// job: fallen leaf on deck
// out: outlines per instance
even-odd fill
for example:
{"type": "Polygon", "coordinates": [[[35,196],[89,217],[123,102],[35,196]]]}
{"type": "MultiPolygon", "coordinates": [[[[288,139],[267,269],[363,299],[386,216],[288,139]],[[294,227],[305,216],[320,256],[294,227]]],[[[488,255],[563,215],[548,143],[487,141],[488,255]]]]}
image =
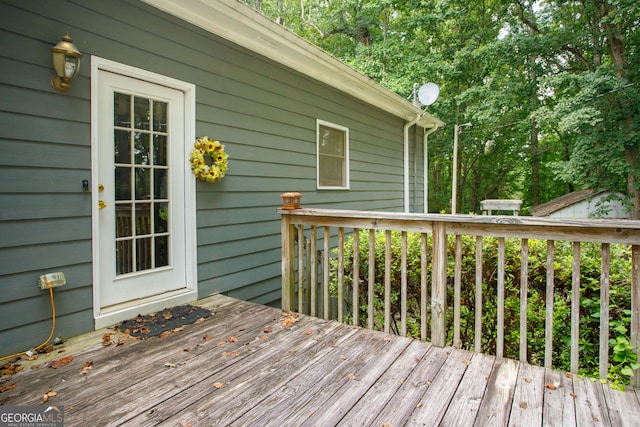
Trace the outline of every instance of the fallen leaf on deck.
{"type": "Polygon", "coordinates": [[[264,333],[270,333],[272,332],[272,328],[268,328],[264,330],[264,333]]]}
{"type": "Polygon", "coordinates": [[[102,338],[102,342],[103,346],[108,346],[112,344],[111,333],[105,333],[102,338]]]}
{"type": "Polygon", "coordinates": [[[82,370],[80,374],[83,375],[87,375],[92,368],[93,364],[94,364],[93,361],[87,361],[89,362],[85,362],[85,363],[82,370]]]}
{"type": "Polygon", "coordinates": [[[213,387],[217,388],[215,389],[220,389],[224,387],[225,384],[223,383],[217,382],[213,384],[213,387]]]}
{"type": "Polygon", "coordinates": [[[471,360],[464,360],[463,363],[468,366],[469,365],[472,363],[471,360]]]}
{"type": "Polygon", "coordinates": [[[314,332],[311,330],[306,330],[302,333],[306,335],[310,335],[314,332]]]}
{"type": "Polygon", "coordinates": [[[353,380],[357,379],[356,378],[356,375],[354,374],[349,374],[348,377],[348,379],[353,380]]]}
{"type": "Polygon", "coordinates": [[[557,385],[550,383],[545,383],[545,388],[552,390],[556,390],[558,387],[557,385]]]}
{"type": "Polygon", "coordinates": [[[30,361],[37,360],[38,358],[38,354],[34,354],[34,355],[26,357],[25,356],[25,360],[30,361]]]}
{"type": "Polygon", "coordinates": [[[73,360],[73,356],[69,355],[56,360],[50,362],[49,367],[55,369],[59,367],[63,366],[69,363],[73,360]]]}
{"type": "Polygon", "coordinates": [[[16,388],[16,383],[14,383],[4,386],[0,386],[0,393],[4,392],[5,391],[11,390],[16,388]]]}
{"type": "Polygon", "coordinates": [[[172,368],[176,368],[176,365],[174,364],[170,363],[166,362],[168,363],[164,363],[164,367],[172,368]]]}
{"type": "Polygon", "coordinates": [[[577,396],[575,393],[571,392],[570,395],[571,397],[576,398],[577,396]]]}
{"type": "Polygon", "coordinates": [[[57,395],[57,392],[56,392],[52,390],[47,391],[42,397],[42,403],[43,403],[47,402],[50,397],[53,397],[57,395]]]}
{"type": "Polygon", "coordinates": [[[532,378],[530,377],[523,377],[523,379],[526,383],[530,383],[532,382],[532,378]]]}
{"type": "Polygon", "coordinates": [[[183,351],[188,352],[192,350],[192,347],[187,347],[183,349],[183,351]]]}
{"type": "Polygon", "coordinates": [[[238,342],[238,338],[233,336],[231,336],[226,340],[229,342],[238,342]]]}
{"type": "Polygon", "coordinates": [[[216,343],[216,345],[217,347],[225,345],[227,343],[224,341],[220,341],[216,343]]]}
{"type": "Polygon", "coordinates": [[[235,357],[239,356],[240,354],[239,352],[235,351],[233,352],[224,352],[223,351],[222,356],[235,357]]]}
{"type": "Polygon", "coordinates": [[[298,315],[296,313],[288,312],[284,312],[280,315],[285,318],[281,322],[283,326],[291,326],[295,323],[296,323],[298,315]]]}
{"type": "Polygon", "coordinates": [[[390,342],[392,339],[391,337],[386,337],[385,336],[384,341],[390,342]]]}
{"type": "Polygon", "coordinates": [[[8,375],[12,375],[19,371],[23,369],[20,365],[21,364],[10,362],[12,363],[7,363],[3,365],[0,365],[0,376],[8,375]]]}
{"type": "Polygon", "coordinates": [[[194,322],[197,323],[201,323],[205,321],[207,319],[203,317],[200,318],[199,318],[194,322]]]}
{"type": "Polygon", "coordinates": [[[172,332],[176,333],[177,332],[183,331],[184,330],[184,326],[182,326],[172,329],[172,332]]]}
{"type": "Polygon", "coordinates": [[[573,378],[573,374],[568,372],[565,374],[567,378],[571,379],[573,378]]]}
{"type": "Polygon", "coordinates": [[[519,407],[523,409],[527,409],[528,408],[528,404],[526,402],[522,401],[521,403],[520,401],[519,407]]]}
{"type": "Polygon", "coordinates": [[[164,312],[162,315],[165,320],[168,320],[172,318],[174,316],[169,312],[164,312]]]}
{"type": "Polygon", "coordinates": [[[169,337],[171,333],[172,332],[167,331],[163,331],[165,332],[162,332],[159,336],[160,339],[165,339],[169,337]]]}
{"type": "Polygon", "coordinates": [[[419,408],[423,406],[422,402],[419,402],[416,406],[416,408],[419,408]]]}
{"type": "Polygon", "coordinates": [[[214,337],[211,337],[211,336],[207,334],[208,335],[203,336],[203,340],[207,341],[212,339],[214,337]]]}

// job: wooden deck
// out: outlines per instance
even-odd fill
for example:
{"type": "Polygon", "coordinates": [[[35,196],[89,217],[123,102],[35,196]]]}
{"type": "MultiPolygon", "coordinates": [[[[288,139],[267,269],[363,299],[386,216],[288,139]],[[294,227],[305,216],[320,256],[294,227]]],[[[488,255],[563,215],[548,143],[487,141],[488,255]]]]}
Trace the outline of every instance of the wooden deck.
{"type": "Polygon", "coordinates": [[[136,340],[114,335],[112,339],[125,344],[103,346],[101,340],[104,331],[90,334],[75,345],[70,339],[65,352],[50,356],[56,359],[70,355],[74,358],[69,364],[53,369],[39,360],[40,366],[28,366],[10,379],[17,387],[0,394],[3,405],[42,405],[42,395],[53,392],[46,405],[64,405],[65,426],[144,426],[151,425],[194,426],[228,425],[245,426],[454,426],[477,425],[640,426],[640,398],[635,390],[617,391],[597,381],[571,378],[565,374],[504,359],[447,348],[436,348],[427,343],[301,315],[295,318],[276,309],[218,296],[203,303],[215,313],[207,320],[187,327],[164,338],[136,340]]]}

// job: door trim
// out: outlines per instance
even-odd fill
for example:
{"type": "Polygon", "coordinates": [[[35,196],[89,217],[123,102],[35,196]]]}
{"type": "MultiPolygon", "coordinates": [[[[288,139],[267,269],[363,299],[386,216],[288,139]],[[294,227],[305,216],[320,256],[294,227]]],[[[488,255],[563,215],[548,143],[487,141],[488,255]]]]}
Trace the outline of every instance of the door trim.
{"type": "Polygon", "coordinates": [[[184,205],[185,229],[185,256],[186,288],[109,307],[105,309],[101,307],[98,271],[97,266],[100,261],[98,215],[98,142],[99,137],[98,120],[98,92],[100,71],[106,71],[168,87],[184,93],[184,129],[185,153],[189,152],[189,143],[195,140],[195,85],[148,71],[91,55],[91,160],[92,228],[93,296],[94,329],[100,329],[138,315],[157,311],[166,307],[196,300],[198,296],[197,264],[196,211],[196,192],[195,181],[191,175],[188,156],[184,158],[185,166],[184,170],[185,194],[184,205]]]}

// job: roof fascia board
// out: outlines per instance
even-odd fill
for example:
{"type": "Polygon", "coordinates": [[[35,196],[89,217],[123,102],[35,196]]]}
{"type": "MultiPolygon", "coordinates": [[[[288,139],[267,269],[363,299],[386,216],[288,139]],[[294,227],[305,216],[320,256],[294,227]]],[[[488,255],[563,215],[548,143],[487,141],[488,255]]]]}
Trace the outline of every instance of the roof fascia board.
{"type": "Polygon", "coordinates": [[[423,128],[442,127],[445,123],[418,108],[408,101],[350,67],[311,43],[261,14],[245,4],[235,0],[140,0],[154,7],[250,50],[329,85],[366,103],[388,112],[407,121],[412,121],[417,115],[422,114],[417,124],[423,128]]]}

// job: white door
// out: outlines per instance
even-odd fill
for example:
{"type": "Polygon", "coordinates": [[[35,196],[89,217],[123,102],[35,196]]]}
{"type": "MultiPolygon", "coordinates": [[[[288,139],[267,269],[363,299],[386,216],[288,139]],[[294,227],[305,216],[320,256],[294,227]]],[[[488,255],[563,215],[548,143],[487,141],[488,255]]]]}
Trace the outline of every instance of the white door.
{"type": "Polygon", "coordinates": [[[97,155],[94,165],[97,169],[98,191],[98,204],[94,221],[98,228],[97,240],[94,244],[98,255],[95,263],[99,306],[104,308],[188,288],[185,213],[185,111],[184,92],[175,89],[106,71],[100,70],[97,91],[97,155]]]}

